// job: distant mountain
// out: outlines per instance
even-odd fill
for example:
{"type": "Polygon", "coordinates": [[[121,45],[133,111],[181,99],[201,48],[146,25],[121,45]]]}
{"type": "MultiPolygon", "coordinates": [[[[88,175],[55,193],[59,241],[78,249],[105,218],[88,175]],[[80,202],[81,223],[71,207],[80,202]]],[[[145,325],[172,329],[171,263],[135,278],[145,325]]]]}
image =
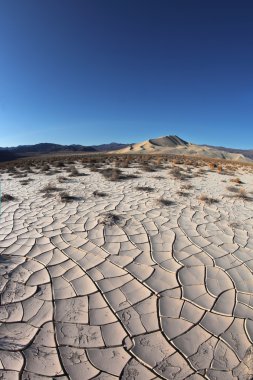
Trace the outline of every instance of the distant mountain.
{"type": "Polygon", "coordinates": [[[42,154],[64,153],[77,152],[90,152],[90,153],[111,151],[123,148],[128,146],[127,144],[123,144],[112,142],[113,143],[99,145],[89,146],[78,145],[74,144],[70,145],[65,145],[50,143],[42,143],[31,145],[21,145],[16,147],[12,147],[0,148],[0,152],[7,152],[15,154],[19,156],[26,156],[42,154]]]}
{"type": "Polygon", "coordinates": [[[91,146],[97,151],[112,151],[124,148],[129,146],[131,144],[125,144],[113,142],[108,144],[95,145],[91,146]]]}
{"type": "Polygon", "coordinates": [[[202,145],[207,147],[223,151],[232,153],[241,154],[248,158],[253,159],[253,149],[244,150],[240,149],[232,148],[228,148],[220,146],[202,145]]]}
{"type": "Polygon", "coordinates": [[[0,162],[13,160],[19,157],[49,154],[58,154],[84,152],[90,153],[109,152],[115,151],[113,152],[125,154],[140,153],[145,154],[152,153],[173,154],[178,155],[178,154],[206,156],[212,158],[218,158],[234,160],[246,160],[253,159],[253,150],[244,150],[231,148],[219,147],[207,145],[198,145],[190,143],[177,136],[165,136],[161,137],[150,139],[140,143],[132,144],[123,144],[114,142],[106,144],[86,146],[75,144],[69,145],[65,145],[50,143],[42,143],[31,145],[22,145],[15,147],[0,148],[0,162]]]}

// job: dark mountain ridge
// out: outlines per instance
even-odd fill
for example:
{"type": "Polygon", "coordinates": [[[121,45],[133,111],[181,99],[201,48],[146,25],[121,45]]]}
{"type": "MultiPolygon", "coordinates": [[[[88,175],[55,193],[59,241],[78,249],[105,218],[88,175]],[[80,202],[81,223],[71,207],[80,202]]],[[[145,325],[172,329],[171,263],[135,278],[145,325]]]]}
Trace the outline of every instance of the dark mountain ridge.
{"type": "Polygon", "coordinates": [[[14,147],[0,147],[0,152],[2,151],[15,153],[19,155],[42,154],[56,153],[63,152],[102,152],[120,149],[124,147],[128,146],[128,144],[120,144],[113,142],[113,143],[90,146],[85,146],[77,144],[65,145],[58,144],[52,143],[42,143],[31,145],[21,145],[14,147]]]}

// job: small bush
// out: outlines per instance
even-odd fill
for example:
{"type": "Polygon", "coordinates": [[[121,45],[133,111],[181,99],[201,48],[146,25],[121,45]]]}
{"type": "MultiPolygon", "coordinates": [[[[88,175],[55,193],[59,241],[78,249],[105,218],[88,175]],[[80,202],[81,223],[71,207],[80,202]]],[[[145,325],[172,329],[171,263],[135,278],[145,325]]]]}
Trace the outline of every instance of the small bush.
{"type": "Polygon", "coordinates": [[[80,176],[81,175],[77,168],[74,166],[73,165],[70,169],[70,176],[80,176]]]}
{"type": "Polygon", "coordinates": [[[182,189],[188,190],[193,189],[193,185],[189,184],[185,184],[181,186],[181,190],[182,189]]]}
{"type": "Polygon", "coordinates": [[[9,194],[5,193],[3,193],[1,197],[1,201],[4,202],[15,201],[16,199],[15,197],[9,194]]]}
{"type": "Polygon", "coordinates": [[[175,202],[171,200],[163,198],[164,197],[160,197],[158,200],[158,204],[162,205],[163,206],[170,206],[175,205],[175,202]]]}
{"type": "Polygon", "coordinates": [[[217,170],[218,173],[222,173],[223,170],[222,165],[218,165],[217,170]]]}
{"type": "Polygon", "coordinates": [[[244,199],[248,199],[249,197],[246,190],[243,188],[239,189],[239,190],[237,194],[238,197],[244,199]]]}
{"type": "Polygon", "coordinates": [[[139,191],[153,192],[155,189],[149,186],[138,186],[135,188],[139,191]]]}
{"type": "Polygon", "coordinates": [[[109,168],[101,170],[100,169],[100,173],[107,179],[113,181],[117,181],[121,179],[123,174],[121,170],[117,168],[109,168]]]}
{"type": "Polygon", "coordinates": [[[198,199],[203,202],[210,205],[211,204],[220,202],[216,199],[211,197],[209,197],[205,194],[201,194],[203,195],[200,195],[198,199]]]}
{"type": "Polygon", "coordinates": [[[68,179],[68,178],[64,176],[59,176],[57,179],[59,183],[64,183],[69,180],[68,179]]]}
{"type": "Polygon", "coordinates": [[[120,224],[118,223],[122,222],[122,217],[120,215],[110,212],[107,213],[102,215],[102,218],[100,219],[100,223],[105,225],[108,226],[113,226],[115,224],[120,224]]]}
{"type": "Polygon", "coordinates": [[[211,162],[211,163],[208,164],[210,170],[214,170],[215,169],[217,165],[211,162]]]}
{"type": "Polygon", "coordinates": [[[58,188],[57,188],[55,184],[51,183],[50,183],[46,185],[40,190],[40,191],[45,193],[58,191],[60,189],[58,188]]]}
{"type": "Polygon", "coordinates": [[[75,196],[73,196],[66,192],[61,192],[60,195],[60,199],[62,202],[66,202],[67,203],[79,200],[79,198],[75,196]]]}
{"type": "Polygon", "coordinates": [[[227,190],[231,192],[238,193],[239,191],[239,189],[233,186],[229,186],[228,185],[227,190]]]}
{"type": "Polygon", "coordinates": [[[241,178],[236,177],[238,178],[234,178],[230,179],[230,183],[231,182],[239,184],[242,184],[243,182],[239,179],[241,178]]]}
{"type": "Polygon", "coordinates": [[[186,191],[179,190],[178,192],[177,190],[177,194],[180,196],[182,196],[186,197],[190,195],[190,193],[188,192],[184,192],[186,191]]]}
{"type": "Polygon", "coordinates": [[[47,172],[51,169],[50,168],[49,164],[45,163],[41,168],[41,171],[43,172],[47,172]]]}
{"type": "Polygon", "coordinates": [[[96,191],[93,192],[93,195],[96,197],[106,197],[108,194],[104,192],[96,190],[96,191]]]}

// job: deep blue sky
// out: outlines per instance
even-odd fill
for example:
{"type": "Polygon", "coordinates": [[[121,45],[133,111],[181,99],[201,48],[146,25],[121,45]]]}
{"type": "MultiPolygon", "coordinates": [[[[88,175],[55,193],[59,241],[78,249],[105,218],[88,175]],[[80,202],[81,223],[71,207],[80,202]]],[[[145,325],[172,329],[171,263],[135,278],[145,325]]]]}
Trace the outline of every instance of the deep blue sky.
{"type": "Polygon", "coordinates": [[[191,142],[246,148],[253,148],[253,1],[192,0],[0,0],[0,146],[9,146],[42,142],[51,142],[67,144],[78,143],[86,145],[110,142],[133,142],[169,134],[176,134],[191,142]]]}

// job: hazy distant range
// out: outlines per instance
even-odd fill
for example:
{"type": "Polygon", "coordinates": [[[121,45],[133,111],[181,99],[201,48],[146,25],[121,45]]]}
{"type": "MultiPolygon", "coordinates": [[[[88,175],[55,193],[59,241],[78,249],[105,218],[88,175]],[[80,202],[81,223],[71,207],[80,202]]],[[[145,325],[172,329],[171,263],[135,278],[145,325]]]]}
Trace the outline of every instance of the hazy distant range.
{"type": "MultiPolygon", "coordinates": [[[[87,146],[72,144],[74,145],[65,145],[50,143],[42,143],[31,145],[22,145],[14,147],[0,147],[0,162],[13,160],[20,157],[29,156],[39,155],[43,154],[66,153],[85,152],[89,153],[104,152],[112,151],[121,149],[133,144],[127,144],[112,142],[113,143],[106,144],[87,146]]],[[[246,157],[253,159],[253,149],[245,150],[232,148],[228,148],[220,146],[202,145],[212,148],[233,153],[237,153],[242,154],[246,157]]]]}

